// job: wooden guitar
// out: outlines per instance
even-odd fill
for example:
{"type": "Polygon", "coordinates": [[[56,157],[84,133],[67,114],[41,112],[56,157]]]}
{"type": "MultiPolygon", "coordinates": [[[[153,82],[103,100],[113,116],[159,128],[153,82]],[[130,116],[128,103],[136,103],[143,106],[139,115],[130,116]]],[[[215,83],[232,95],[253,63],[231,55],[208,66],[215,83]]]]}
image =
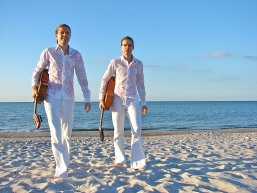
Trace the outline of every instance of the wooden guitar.
{"type": "Polygon", "coordinates": [[[48,69],[44,69],[41,73],[38,88],[38,95],[36,97],[34,104],[34,113],[33,117],[36,129],[39,129],[42,121],[42,119],[41,115],[38,115],[37,112],[37,104],[41,104],[44,100],[46,96],[48,87],[48,81],[49,77],[48,73],[48,69]]]}
{"type": "Polygon", "coordinates": [[[108,111],[111,106],[113,100],[115,84],[115,78],[113,75],[108,82],[106,92],[104,99],[104,102],[105,108],[102,108],[100,123],[99,131],[100,135],[100,140],[103,141],[104,139],[104,131],[102,127],[102,126],[104,111],[108,111]]]}

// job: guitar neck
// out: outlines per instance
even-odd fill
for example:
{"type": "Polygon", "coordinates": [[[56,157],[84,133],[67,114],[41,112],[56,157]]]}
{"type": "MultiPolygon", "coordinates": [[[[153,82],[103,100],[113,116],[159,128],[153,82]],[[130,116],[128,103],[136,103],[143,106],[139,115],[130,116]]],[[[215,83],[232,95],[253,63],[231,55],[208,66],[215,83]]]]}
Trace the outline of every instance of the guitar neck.
{"type": "Polygon", "coordinates": [[[34,114],[37,114],[37,106],[38,96],[36,96],[34,104],[34,114]]]}
{"type": "Polygon", "coordinates": [[[104,108],[102,108],[101,115],[100,123],[100,127],[102,127],[103,118],[104,112],[104,108]]]}

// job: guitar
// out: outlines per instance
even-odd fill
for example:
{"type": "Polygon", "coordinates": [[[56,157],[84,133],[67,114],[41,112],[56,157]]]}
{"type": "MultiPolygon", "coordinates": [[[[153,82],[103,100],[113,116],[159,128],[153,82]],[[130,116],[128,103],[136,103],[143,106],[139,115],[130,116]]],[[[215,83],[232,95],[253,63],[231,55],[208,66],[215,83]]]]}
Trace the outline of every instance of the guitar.
{"type": "Polygon", "coordinates": [[[104,139],[104,132],[102,126],[104,111],[108,111],[111,106],[113,100],[115,84],[115,78],[113,75],[108,82],[106,92],[104,99],[105,107],[103,108],[102,109],[100,123],[99,131],[100,135],[100,140],[103,141],[104,139]]]}
{"type": "Polygon", "coordinates": [[[37,104],[41,104],[44,100],[46,96],[48,87],[48,80],[49,78],[48,69],[44,69],[41,73],[39,81],[38,90],[38,95],[36,97],[34,104],[34,113],[33,117],[36,129],[39,129],[42,121],[42,119],[41,115],[38,115],[37,112],[37,104]]]}
{"type": "Polygon", "coordinates": [[[39,129],[41,125],[42,119],[41,115],[38,115],[37,113],[37,109],[38,97],[37,95],[34,103],[34,113],[33,117],[36,129],[39,129]]]}

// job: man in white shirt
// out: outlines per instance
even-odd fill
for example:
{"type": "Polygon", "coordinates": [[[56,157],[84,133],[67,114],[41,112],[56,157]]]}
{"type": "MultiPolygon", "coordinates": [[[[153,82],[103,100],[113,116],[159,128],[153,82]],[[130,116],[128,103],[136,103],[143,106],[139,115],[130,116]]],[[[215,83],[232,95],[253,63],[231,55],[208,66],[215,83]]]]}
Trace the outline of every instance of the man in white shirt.
{"type": "Polygon", "coordinates": [[[145,91],[143,69],[143,63],[132,55],[132,51],[134,50],[134,42],[132,38],[127,36],[122,39],[120,48],[121,48],[123,55],[120,57],[113,59],[110,63],[107,70],[103,76],[99,93],[99,107],[100,109],[104,108],[104,98],[108,81],[114,74],[115,78],[115,86],[113,102],[111,106],[112,110],[112,117],[114,128],[114,136],[115,158],[115,165],[120,165],[126,163],[125,151],[124,146],[124,121],[126,112],[130,121],[132,138],[131,143],[131,158],[130,162],[131,168],[138,170],[145,170],[146,166],[145,156],[141,134],[141,117],[139,103],[138,99],[140,99],[142,107],[141,113],[144,115],[147,113],[147,109],[145,97],[145,91]]]}
{"type": "Polygon", "coordinates": [[[34,72],[32,78],[32,97],[34,100],[38,93],[38,84],[41,72],[48,67],[49,77],[47,95],[44,104],[50,130],[52,149],[56,164],[56,168],[54,178],[64,178],[68,176],[68,168],[70,161],[70,151],[72,127],[74,112],[74,90],[73,85],[74,73],[74,69],[84,96],[85,102],[84,106],[86,113],[90,111],[91,107],[90,98],[90,91],[88,88],[88,83],[83,60],[81,54],[76,50],[71,48],[68,43],[69,43],[71,35],[71,30],[69,26],[65,24],[61,24],[56,28],[55,37],[57,40],[57,45],[46,49],[41,53],[40,59],[34,72]]]}

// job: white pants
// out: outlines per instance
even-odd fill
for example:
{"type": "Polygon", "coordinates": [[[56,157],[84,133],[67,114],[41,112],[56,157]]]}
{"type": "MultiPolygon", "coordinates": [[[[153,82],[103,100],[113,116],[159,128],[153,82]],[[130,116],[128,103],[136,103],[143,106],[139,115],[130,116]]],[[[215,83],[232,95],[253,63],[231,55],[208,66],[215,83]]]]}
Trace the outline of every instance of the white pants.
{"type": "Polygon", "coordinates": [[[122,102],[115,102],[115,100],[112,104],[112,119],[114,127],[114,137],[115,159],[115,163],[125,163],[126,161],[124,145],[124,124],[125,114],[127,111],[127,115],[129,119],[131,127],[131,132],[132,136],[131,141],[131,158],[130,162],[131,168],[137,169],[140,168],[145,168],[146,166],[145,155],[143,147],[143,144],[141,136],[141,117],[139,103],[138,101],[130,99],[129,98],[124,106],[122,102]]]}
{"type": "Polygon", "coordinates": [[[74,100],[58,100],[51,97],[47,96],[44,103],[46,113],[50,130],[52,149],[56,165],[55,176],[63,178],[68,177],[68,168],[70,161],[70,151],[72,127],[74,114],[74,100]]]}

